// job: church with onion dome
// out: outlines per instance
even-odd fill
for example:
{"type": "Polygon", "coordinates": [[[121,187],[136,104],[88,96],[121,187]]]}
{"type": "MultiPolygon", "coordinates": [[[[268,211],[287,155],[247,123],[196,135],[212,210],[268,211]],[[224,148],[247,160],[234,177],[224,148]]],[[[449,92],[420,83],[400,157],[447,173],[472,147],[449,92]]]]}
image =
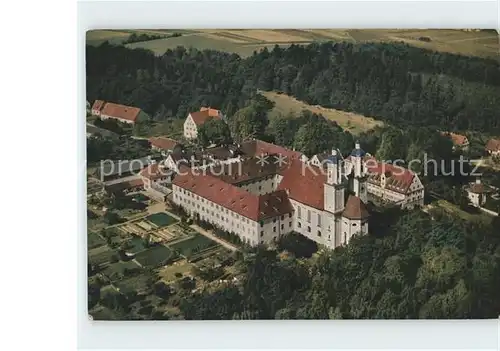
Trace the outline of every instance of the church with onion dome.
{"type": "MultiPolygon", "coordinates": [[[[340,151],[333,149],[324,159],[321,167],[310,163],[302,157],[286,157],[285,162],[272,162],[273,157],[279,160],[293,152],[278,146],[265,148],[269,151],[261,155],[257,152],[247,158],[243,157],[236,162],[207,168],[202,172],[178,172],[172,181],[173,201],[195,219],[205,221],[223,230],[238,235],[244,243],[250,245],[271,244],[284,235],[294,232],[299,233],[321,245],[332,248],[347,244],[354,236],[367,234],[369,213],[366,207],[367,199],[367,171],[363,161],[365,153],[357,142],[350,156],[352,166],[347,174],[340,151]],[[221,172],[221,166],[235,168],[221,172]],[[270,162],[261,162],[264,158],[270,162]]],[[[254,141],[258,144],[264,142],[254,141]]]]}

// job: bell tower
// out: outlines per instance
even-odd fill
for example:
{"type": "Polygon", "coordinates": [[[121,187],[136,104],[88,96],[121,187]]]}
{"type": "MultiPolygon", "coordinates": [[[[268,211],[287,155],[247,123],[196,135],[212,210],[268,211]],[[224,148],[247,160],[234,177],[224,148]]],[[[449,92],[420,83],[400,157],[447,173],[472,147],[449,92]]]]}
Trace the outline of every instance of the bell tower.
{"type": "Polygon", "coordinates": [[[355,147],[351,153],[351,157],[353,166],[353,190],[356,196],[360,198],[364,203],[367,203],[367,172],[365,164],[364,166],[363,158],[366,153],[361,149],[359,141],[356,140],[355,147]]]}
{"type": "Polygon", "coordinates": [[[326,181],[324,185],[324,210],[332,213],[336,213],[344,209],[345,203],[344,193],[345,189],[342,179],[340,160],[340,155],[336,149],[332,149],[331,154],[326,161],[326,170],[327,174],[326,181]]]}

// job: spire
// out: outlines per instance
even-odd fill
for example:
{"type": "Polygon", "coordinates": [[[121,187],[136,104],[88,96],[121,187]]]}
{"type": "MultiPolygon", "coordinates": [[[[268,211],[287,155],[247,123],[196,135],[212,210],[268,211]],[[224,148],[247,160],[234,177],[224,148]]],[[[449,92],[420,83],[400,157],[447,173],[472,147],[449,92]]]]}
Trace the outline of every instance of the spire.
{"type": "Polygon", "coordinates": [[[365,205],[362,200],[358,196],[350,195],[345,206],[345,208],[342,214],[343,217],[354,220],[363,220],[369,217],[369,213],[365,205]]]}
{"type": "Polygon", "coordinates": [[[355,148],[352,150],[351,155],[351,156],[356,157],[362,157],[366,154],[364,150],[362,149],[361,148],[359,140],[358,139],[355,143],[355,148]]]}

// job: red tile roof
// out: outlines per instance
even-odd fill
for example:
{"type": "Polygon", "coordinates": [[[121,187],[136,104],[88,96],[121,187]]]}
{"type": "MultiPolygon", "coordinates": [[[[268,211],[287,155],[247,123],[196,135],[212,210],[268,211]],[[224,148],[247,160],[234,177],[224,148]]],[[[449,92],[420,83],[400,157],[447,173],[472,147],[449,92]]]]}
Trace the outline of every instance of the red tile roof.
{"type": "Polygon", "coordinates": [[[219,117],[220,112],[219,110],[208,107],[202,107],[200,110],[200,112],[208,111],[209,116],[212,117],[216,118],[219,117]]]}
{"type": "Polygon", "coordinates": [[[108,102],[101,111],[101,115],[106,115],[114,118],[127,120],[135,122],[138,116],[141,111],[139,108],[122,105],[108,102]]]}
{"type": "Polygon", "coordinates": [[[300,161],[294,160],[284,169],[280,173],[283,177],[278,187],[279,190],[287,190],[289,198],[311,207],[322,210],[324,209],[324,184],[326,181],[326,176],[320,168],[311,165],[307,166],[300,161]]]}
{"type": "Polygon", "coordinates": [[[263,141],[257,139],[243,142],[241,148],[245,153],[250,155],[255,156],[266,154],[270,155],[271,154],[281,155],[286,157],[285,162],[289,163],[290,159],[291,160],[299,159],[302,155],[302,153],[288,149],[284,147],[263,141]]]}
{"type": "Polygon", "coordinates": [[[441,135],[448,137],[452,140],[453,144],[457,146],[463,146],[467,144],[468,144],[468,140],[466,136],[464,135],[454,133],[450,132],[441,132],[441,135]]]}
{"type": "Polygon", "coordinates": [[[373,158],[368,158],[364,161],[368,172],[368,181],[376,184],[380,186],[382,174],[385,174],[386,180],[385,187],[390,190],[403,194],[406,194],[416,175],[411,171],[405,168],[387,163],[378,162],[373,158]]]}
{"type": "Polygon", "coordinates": [[[205,123],[208,119],[212,118],[216,119],[220,119],[219,112],[218,110],[209,108],[201,108],[201,110],[199,111],[190,113],[190,115],[193,120],[197,126],[199,126],[205,123]]]}
{"type": "Polygon", "coordinates": [[[369,217],[369,214],[364,203],[363,203],[359,197],[352,195],[350,195],[345,206],[342,216],[354,220],[365,219],[369,217]]]}
{"type": "Polygon", "coordinates": [[[153,137],[149,139],[150,142],[152,146],[156,147],[163,150],[173,150],[176,145],[178,145],[178,142],[170,138],[162,136],[158,137],[153,137]]]}
{"type": "Polygon", "coordinates": [[[91,109],[93,110],[97,110],[100,111],[104,105],[106,103],[102,100],[95,100],[95,101],[91,109]]]}
{"type": "Polygon", "coordinates": [[[209,175],[201,173],[196,175],[194,172],[186,172],[175,176],[173,184],[179,187],[187,190],[207,200],[237,213],[254,221],[258,221],[267,218],[286,214],[292,212],[293,209],[284,191],[269,194],[261,196],[256,195],[209,175]]]}
{"type": "Polygon", "coordinates": [[[490,139],[486,145],[486,150],[491,151],[500,151],[500,140],[498,139],[490,139]]]}
{"type": "Polygon", "coordinates": [[[267,163],[261,163],[258,158],[250,158],[248,159],[244,159],[239,162],[235,162],[230,164],[217,164],[209,166],[207,170],[211,175],[231,184],[239,184],[250,180],[255,182],[259,179],[275,176],[282,167],[275,163],[274,160],[267,163]]]}
{"type": "Polygon", "coordinates": [[[282,190],[278,190],[278,191],[271,193],[259,196],[259,218],[261,219],[279,216],[293,212],[293,207],[290,202],[288,197],[286,191],[282,190]]]}

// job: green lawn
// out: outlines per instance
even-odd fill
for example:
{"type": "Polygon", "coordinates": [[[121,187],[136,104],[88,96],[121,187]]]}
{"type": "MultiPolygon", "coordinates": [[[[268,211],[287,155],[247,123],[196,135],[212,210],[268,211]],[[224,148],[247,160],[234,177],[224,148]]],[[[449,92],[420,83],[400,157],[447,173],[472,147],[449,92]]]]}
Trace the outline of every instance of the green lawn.
{"type": "Polygon", "coordinates": [[[177,220],[173,217],[167,214],[168,213],[156,213],[146,217],[147,220],[160,227],[168,226],[169,225],[177,222],[177,220]]]}
{"type": "Polygon", "coordinates": [[[182,255],[188,258],[204,250],[218,245],[216,242],[200,234],[197,234],[193,237],[176,243],[170,246],[173,249],[177,251],[182,255]]]}
{"type": "Polygon", "coordinates": [[[165,265],[169,260],[173,259],[175,255],[173,251],[169,248],[163,245],[158,245],[152,247],[137,254],[135,258],[138,263],[144,267],[156,268],[165,265]]]}

